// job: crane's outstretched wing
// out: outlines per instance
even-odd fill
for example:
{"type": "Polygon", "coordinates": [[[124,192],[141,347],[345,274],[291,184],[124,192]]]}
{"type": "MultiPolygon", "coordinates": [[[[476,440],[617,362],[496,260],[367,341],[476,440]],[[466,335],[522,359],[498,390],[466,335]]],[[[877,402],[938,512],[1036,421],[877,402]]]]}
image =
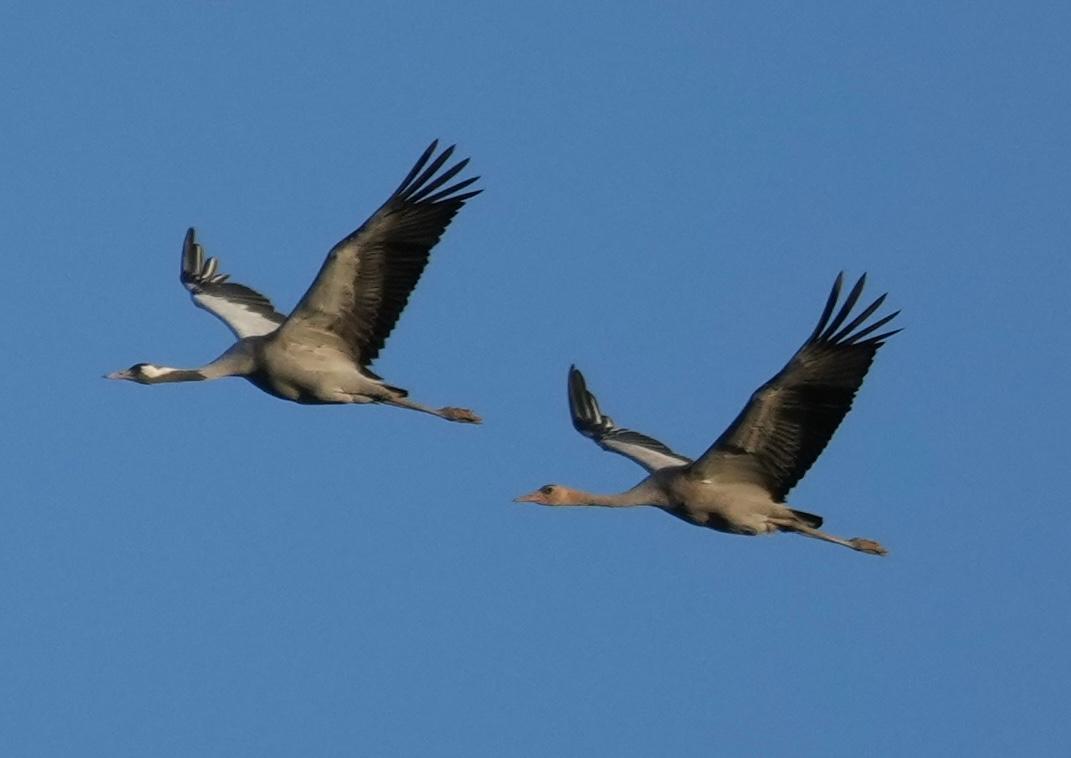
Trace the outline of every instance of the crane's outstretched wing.
{"type": "Polygon", "coordinates": [[[849,410],[878,349],[899,329],[870,336],[895,317],[900,311],[884,316],[864,327],[865,321],[885,302],[884,294],[844,325],[864,288],[865,273],[857,282],[834,317],[830,319],[839,299],[843,278],[841,273],[836,279],[818,324],[809,338],[780,372],[756,391],[740,414],[719,438],[690,468],[689,474],[703,479],[716,477],[723,481],[749,481],[765,487],[779,503],[814,463],[849,410]]]}
{"type": "Polygon", "coordinates": [[[261,294],[244,285],[227,281],[230,275],[218,273],[218,260],[213,257],[205,258],[203,248],[196,240],[195,230],[191,226],[186,233],[183,246],[180,280],[190,293],[194,304],[216,316],[234,332],[238,338],[263,335],[274,332],[287,318],[275,310],[271,302],[261,294]]]}
{"type": "Polygon", "coordinates": [[[438,143],[433,141],[389,199],[358,229],[333,247],[316,278],[280,331],[280,338],[332,344],[349,355],[359,366],[366,367],[377,357],[427,264],[429,253],[460,208],[481,190],[462,192],[480,177],[474,177],[446,186],[469,162],[465,159],[439,173],[454,151],[453,145],[431,160],[438,143]]]}
{"type": "Polygon", "coordinates": [[[675,453],[662,443],[638,432],[616,426],[611,418],[602,412],[594,395],[588,390],[583,375],[575,366],[571,366],[568,378],[568,390],[570,410],[574,427],[582,434],[596,442],[603,449],[620,454],[632,460],[651,472],[670,466],[678,466],[690,463],[690,459],[675,453]]]}

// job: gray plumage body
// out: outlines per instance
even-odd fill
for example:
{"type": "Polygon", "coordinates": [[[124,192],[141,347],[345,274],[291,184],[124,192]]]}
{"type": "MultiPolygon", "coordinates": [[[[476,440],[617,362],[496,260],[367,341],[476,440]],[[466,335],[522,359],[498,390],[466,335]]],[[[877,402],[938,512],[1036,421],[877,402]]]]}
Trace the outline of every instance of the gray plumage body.
{"type": "Polygon", "coordinates": [[[658,501],[652,504],[688,523],[731,534],[756,535],[772,532],[770,518],[792,518],[794,512],[784,505],[773,502],[768,492],[758,485],[730,481],[723,482],[716,479],[699,479],[690,475],[689,466],[675,466],[660,470],[650,475],[638,485],[647,493],[646,497],[658,501]]]}
{"type": "Polygon", "coordinates": [[[363,373],[336,348],[326,345],[287,341],[275,333],[262,337],[249,337],[241,339],[216,360],[199,370],[207,379],[214,375],[243,377],[263,391],[278,398],[304,404],[344,404],[394,400],[398,396],[404,397],[404,391],[389,387],[380,380],[363,373]]]}

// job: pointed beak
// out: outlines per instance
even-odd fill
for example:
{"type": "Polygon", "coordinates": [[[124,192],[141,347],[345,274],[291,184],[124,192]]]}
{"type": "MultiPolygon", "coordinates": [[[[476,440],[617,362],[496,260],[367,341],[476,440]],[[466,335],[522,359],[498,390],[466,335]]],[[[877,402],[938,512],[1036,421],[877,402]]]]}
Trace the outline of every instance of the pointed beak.
{"type": "Polygon", "coordinates": [[[514,498],[513,502],[518,503],[531,502],[535,503],[539,502],[537,499],[537,493],[529,493],[531,494],[522,495],[514,498]]]}
{"type": "Polygon", "coordinates": [[[129,370],[122,370],[103,375],[103,378],[114,380],[130,379],[131,377],[129,370]]]}

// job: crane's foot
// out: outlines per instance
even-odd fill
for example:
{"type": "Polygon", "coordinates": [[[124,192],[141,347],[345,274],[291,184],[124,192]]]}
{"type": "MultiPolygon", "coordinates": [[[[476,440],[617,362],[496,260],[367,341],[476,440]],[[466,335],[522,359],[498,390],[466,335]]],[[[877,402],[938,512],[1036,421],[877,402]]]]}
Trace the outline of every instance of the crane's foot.
{"type": "Polygon", "coordinates": [[[441,417],[448,420],[463,423],[468,423],[477,424],[482,423],[482,419],[472,411],[464,408],[450,407],[443,407],[437,412],[441,417]]]}
{"type": "Polygon", "coordinates": [[[853,549],[862,552],[875,555],[886,555],[888,551],[877,542],[869,539],[861,538],[854,538],[848,541],[853,549]]]}

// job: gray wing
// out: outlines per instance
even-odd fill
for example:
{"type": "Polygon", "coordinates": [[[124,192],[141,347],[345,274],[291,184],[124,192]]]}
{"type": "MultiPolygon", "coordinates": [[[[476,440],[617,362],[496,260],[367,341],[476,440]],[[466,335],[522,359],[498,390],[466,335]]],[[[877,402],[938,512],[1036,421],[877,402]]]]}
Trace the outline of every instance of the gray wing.
{"type": "Polygon", "coordinates": [[[453,145],[431,160],[438,144],[433,141],[394,193],[361,227],[334,246],[316,278],[283,327],[280,336],[297,340],[326,340],[348,354],[359,366],[366,367],[376,359],[427,264],[429,253],[460,208],[481,190],[461,192],[480,177],[466,179],[441,189],[468,164],[467,158],[439,173],[454,151],[453,145]]]}
{"type": "Polygon", "coordinates": [[[197,242],[195,230],[191,226],[186,233],[183,246],[180,280],[189,292],[195,305],[213,314],[227,325],[238,338],[264,335],[274,331],[287,319],[284,315],[276,311],[271,302],[258,292],[241,284],[229,282],[227,274],[218,273],[218,260],[213,257],[205,258],[202,246],[197,242]]]}
{"type": "Polygon", "coordinates": [[[594,395],[588,390],[583,375],[575,366],[570,366],[568,380],[568,390],[570,411],[574,427],[582,434],[596,442],[603,449],[620,454],[632,460],[651,472],[671,466],[679,466],[691,463],[690,459],[675,453],[662,443],[638,432],[616,426],[611,418],[602,412],[594,395]]]}
{"type": "Polygon", "coordinates": [[[766,487],[777,502],[781,502],[817,459],[849,410],[878,349],[899,329],[870,336],[895,317],[899,310],[864,326],[865,321],[885,302],[884,294],[845,324],[864,287],[865,275],[858,280],[835,316],[830,320],[839,298],[843,276],[839,274],[815,330],[783,369],[756,391],[740,414],[712,446],[691,466],[690,475],[702,478],[749,481],[766,487]]]}

